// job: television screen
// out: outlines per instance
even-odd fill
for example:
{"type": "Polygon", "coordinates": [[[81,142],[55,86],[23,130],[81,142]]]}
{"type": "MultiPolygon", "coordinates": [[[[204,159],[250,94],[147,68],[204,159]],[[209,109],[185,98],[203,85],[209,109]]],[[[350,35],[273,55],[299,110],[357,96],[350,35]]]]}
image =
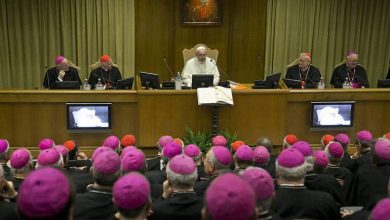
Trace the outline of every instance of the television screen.
{"type": "Polygon", "coordinates": [[[311,102],[311,127],[316,128],[321,128],[348,127],[353,127],[354,105],[355,101],[344,101],[342,102],[311,102]]]}
{"type": "Polygon", "coordinates": [[[193,74],[192,77],[192,89],[203,88],[212,87],[213,85],[214,75],[210,74],[193,74]]]}
{"type": "Polygon", "coordinates": [[[67,129],[71,131],[84,130],[107,130],[111,129],[111,103],[66,103],[67,111],[67,129]]]}

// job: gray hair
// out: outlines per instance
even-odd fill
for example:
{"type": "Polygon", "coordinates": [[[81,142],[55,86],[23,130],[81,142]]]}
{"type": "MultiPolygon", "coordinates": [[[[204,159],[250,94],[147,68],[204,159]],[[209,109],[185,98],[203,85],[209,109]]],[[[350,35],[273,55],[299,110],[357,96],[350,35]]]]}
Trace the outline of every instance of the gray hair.
{"type": "Polygon", "coordinates": [[[266,137],[260,137],[257,141],[256,145],[259,146],[263,146],[267,149],[270,154],[272,153],[273,148],[273,144],[270,138],[266,137]]]}
{"type": "Polygon", "coordinates": [[[305,177],[307,169],[307,167],[306,162],[299,166],[292,168],[288,168],[280,166],[277,160],[276,162],[276,172],[284,179],[290,181],[301,180],[305,177]]]}
{"type": "Polygon", "coordinates": [[[216,172],[218,172],[218,173],[222,171],[229,170],[230,166],[230,164],[226,165],[221,164],[216,158],[213,151],[211,149],[210,151],[210,156],[208,161],[209,163],[214,165],[215,167],[216,172]]]}
{"type": "Polygon", "coordinates": [[[312,155],[310,156],[305,157],[306,169],[306,171],[312,171],[314,168],[314,158],[312,155]]]}
{"type": "Polygon", "coordinates": [[[91,167],[93,175],[93,180],[98,184],[102,186],[113,186],[114,184],[120,176],[121,174],[121,169],[119,169],[116,173],[112,174],[103,174],[97,171],[92,167],[91,167]]]}
{"type": "Polygon", "coordinates": [[[167,178],[168,178],[172,187],[179,189],[186,189],[194,186],[198,176],[197,172],[197,168],[193,173],[189,174],[180,174],[174,173],[167,165],[166,170],[167,178]]]}
{"type": "Polygon", "coordinates": [[[11,173],[12,175],[19,174],[26,174],[31,170],[33,169],[34,163],[33,158],[30,152],[29,151],[30,158],[27,164],[24,166],[18,169],[16,169],[11,166],[11,173]]]}
{"type": "MultiPolygon", "coordinates": [[[[340,158],[335,157],[330,154],[329,151],[328,146],[327,146],[324,151],[324,152],[327,156],[329,159],[329,163],[333,165],[339,164],[341,161],[343,156],[340,158]]],[[[343,154],[344,156],[344,151],[343,154]]]]}

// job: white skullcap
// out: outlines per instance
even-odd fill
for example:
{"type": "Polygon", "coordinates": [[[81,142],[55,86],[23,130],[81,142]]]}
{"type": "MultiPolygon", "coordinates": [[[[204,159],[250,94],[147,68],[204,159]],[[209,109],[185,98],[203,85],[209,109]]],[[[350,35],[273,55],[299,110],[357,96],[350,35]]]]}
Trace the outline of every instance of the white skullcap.
{"type": "Polygon", "coordinates": [[[201,50],[206,50],[206,47],[202,46],[198,46],[196,49],[196,53],[197,52],[201,50]]]}

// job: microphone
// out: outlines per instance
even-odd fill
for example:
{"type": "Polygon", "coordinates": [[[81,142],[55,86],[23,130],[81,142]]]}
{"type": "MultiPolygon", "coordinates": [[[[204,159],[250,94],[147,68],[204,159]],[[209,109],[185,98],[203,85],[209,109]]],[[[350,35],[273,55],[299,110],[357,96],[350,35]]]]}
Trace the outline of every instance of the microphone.
{"type": "Polygon", "coordinates": [[[221,72],[227,79],[228,81],[230,78],[231,77],[216,64],[215,60],[211,59],[210,58],[210,63],[211,61],[214,65],[213,70],[212,68],[212,72],[216,66],[220,73],[221,72]]]}
{"type": "Polygon", "coordinates": [[[166,57],[163,57],[163,60],[165,67],[171,75],[172,79],[176,78],[175,77],[175,76],[167,61],[166,57]]]}

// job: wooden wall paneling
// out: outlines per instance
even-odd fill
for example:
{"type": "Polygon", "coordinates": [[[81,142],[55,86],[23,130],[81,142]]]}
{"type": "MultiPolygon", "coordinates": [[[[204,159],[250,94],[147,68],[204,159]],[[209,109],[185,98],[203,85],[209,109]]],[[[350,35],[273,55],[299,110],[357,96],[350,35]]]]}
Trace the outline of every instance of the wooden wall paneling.
{"type": "Polygon", "coordinates": [[[141,71],[153,72],[160,75],[160,81],[170,79],[170,74],[164,66],[163,57],[166,57],[168,61],[172,64],[173,56],[173,35],[172,37],[173,29],[173,5],[175,0],[136,0],[135,4],[135,69],[137,74],[141,71]]]}
{"type": "Polygon", "coordinates": [[[256,79],[263,79],[264,75],[265,60],[266,20],[266,16],[267,0],[241,0],[239,1],[230,1],[229,12],[229,51],[228,70],[232,80],[235,81],[245,83],[252,83],[256,79]]]}

